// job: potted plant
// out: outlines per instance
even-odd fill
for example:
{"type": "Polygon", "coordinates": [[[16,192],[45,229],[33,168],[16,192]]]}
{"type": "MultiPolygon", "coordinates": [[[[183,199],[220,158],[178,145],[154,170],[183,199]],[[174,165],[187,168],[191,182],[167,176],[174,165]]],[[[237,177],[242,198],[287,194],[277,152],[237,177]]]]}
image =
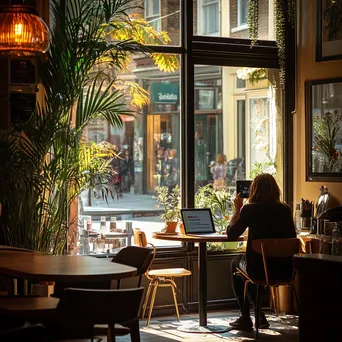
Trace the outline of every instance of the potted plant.
{"type": "Polygon", "coordinates": [[[163,211],[160,217],[165,222],[165,226],[163,231],[169,233],[175,233],[177,225],[180,218],[181,199],[180,196],[180,189],[178,185],[177,185],[170,190],[168,186],[159,186],[155,188],[157,195],[153,196],[158,202],[157,206],[158,208],[162,207],[163,211]]]}
{"type": "MultiPolygon", "coordinates": [[[[43,100],[37,106],[36,112],[32,114],[29,120],[0,133],[0,201],[3,210],[0,219],[0,243],[55,254],[60,254],[66,251],[67,238],[71,238],[70,227],[76,225],[77,217],[70,215],[70,208],[82,191],[97,184],[107,184],[110,177],[109,161],[115,156],[115,150],[106,146],[94,146],[84,143],[84,131],[87,125],[98,118],[104,118],[114,127],[122,128],[123,122],[121,115],[133,115],[138,108],[148,102],[148,97],[137,84],[130,82],[125,83],[111,76],[126,68],[133,53],[144,53],[151,52],[144,45],[148,35],[149,43],[162,44],[170,38],[163,32],[157,32],[144,20],[133,20],[130,14],[134,9],[135,1],[131,0],[108,1],[104,0],[73,0],[66,5],[61,0],[51,0],[54,26],[51,30],[51,42],[49,51],[38,60],[38,70],[43,100]]],[[[170,61],[176,61],[174,56],[164,58],[158,53],[150,55],[161,70],[170,61]]],[[[172,63],[170,68],[176,68],[178,63],[172,63]]]]}
{"type": "MultiPolygon", "coordinates": [[[[225,189],[223,190],[215,190],[211,183],[199,188],[195,195],[195,208],[210,208],[215,226],[217,231],[224,234],[227,228],[231,216],[234,208],[233,201],[235,194],[236,193],[232,194],[225,189]]],[[[222,250],[233,249],[235,250],[239,248],[239,242],[215,242],[211,243],[208,243],[208,250],[222,250]]]]}

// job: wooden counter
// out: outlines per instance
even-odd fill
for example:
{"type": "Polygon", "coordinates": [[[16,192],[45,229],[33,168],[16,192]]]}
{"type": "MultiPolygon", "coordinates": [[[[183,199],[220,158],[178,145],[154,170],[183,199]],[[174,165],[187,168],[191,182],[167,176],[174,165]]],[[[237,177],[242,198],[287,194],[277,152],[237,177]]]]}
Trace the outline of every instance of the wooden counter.
{"type": "Polygon", "coordinates": [[[294,255],[294,266],[297,272],[299,285],[299,333],[300,341],[306,342],[325,341],[333,342],[336,341],[342,341],[342,330],[340,327],[342,320],[342,256],[337,256],[322,254],[308,254],[304,255],[294,255]]]}

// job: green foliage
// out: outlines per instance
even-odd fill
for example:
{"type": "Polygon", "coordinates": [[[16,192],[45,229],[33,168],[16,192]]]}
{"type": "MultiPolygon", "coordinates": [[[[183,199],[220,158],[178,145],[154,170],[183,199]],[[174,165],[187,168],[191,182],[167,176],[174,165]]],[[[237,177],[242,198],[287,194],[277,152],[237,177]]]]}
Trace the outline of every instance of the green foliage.
{"type": "Polygon", "coordinates": [[[227,227],[229,218],[232,213],[233,209],[233,200],[232,195],[225,190],[215,190],[211,184],[208,184],[204,186],[199,188],[195,195],[195,208],[210,208],[213,216],[214,223],[220,232],[224,231],[227,227]]]}
{"type": "Polygon", "coordinates": [[[336,143],[337,134],[340,129],[340,124],[342,119],[342,115],[337,109],[332,112],[328,112],[324,113],[321,118],[319,115],[315,114],[313,118],[314,136],[313,142],[314,144],[313,148],[316,149],[325,155],[329,163],[331,164],[339,158],[339,154],[335,147],[336,143]]]}
{"type": "Polygon", "coordinates": [[[180,219],[181,200],[180,193],[180,189],[177,184],[170,192],[169,188],[166,186],[159,186],[155,188],[157,195],[152,197],[157,200],[158,204],[157,206],[158,208],[162,207],[163,212],[159,217],[166,222],[174,222],[180,219]]]}
{"type": "MultiPolygon", "coordinates": [[[[275,8],[275,16],[274,20],[275,26],[275,34],[276,42],[278,49],[278,54],[280,69],[279,73],[281,84],[284,85],[285,81],[285,64],[287,52],[286,39],[286,27],[288,22],[294,28],[295,12],[295,0],[273,0],[275,8]]],[[[249,27],[249,33],[252,47],[256,42],[258,38],[259,24],[259,0],[248,0],[248,16],[247,20],[249,27]]]]}
{"type": "Polygon", "coordinates": [[[255,44],[258,38],[259,24],[259,0],[249,0],[248,3],[248,16],[247,21],[249,29],[249,35],[252,42],[252,46],[255,44]]]}
{"type": "Polygon", "coordinates": [[[237,77],[240,79],[244,80],[248,80],[253,85],[261,80],[266,79],[268,72],[266,68],[241,68],[237,70],[237,77]]]}
{"type": "Polygon", "coordinates": [[[257,175],[264,173],[268,173],[274,176],[276,176],[277,170],[276,172],[277,167],[276,163],[274,161],[270,160],[271,161],[263,163],[255,162],[253,165],[253,167],[249,175],[250,179],[254,179],[257,175]]]}
{"type": "Polygon", "coordinates": [[[51,45],[49,51],[39,60],[38,71],[44,91],[44,99],[29,121],[15,126],[0,134],[0,202],[2,206],[2,215],[0,219],[0,239],[1,243],[57,254],[64,252],[71,220],[69,216],[70,205],[83,190],[95,186],[101,189],[103,196],[107,196],[113,190],[108,185],[112,175],[109,162],[118,155],[115,147],[109,144],[97,144],[84,145],[83,138],[84,128],[91,122],[100,117],[107,120],[115,127],[122,127],[122,115],[135,115],[127,103],[127,94],[135,97],[135,104],[142,104],[147,101],[147,95],[136,86],[132,92],[112,77],[108,71],[113,69],[119,71],[127,65],[127,61],[132,54],[147,53],[148,49],[140,43],[129,37],[121,41],[108,39],[111,30],[123,25],[128,30],[134,30],[134,26],[129,14],[133,9],[131,0],[77,0],[69,1],[65,9],[60,7],[58,0],[52,0],[52,10],[55,22],[51,35],[51,45]]]}

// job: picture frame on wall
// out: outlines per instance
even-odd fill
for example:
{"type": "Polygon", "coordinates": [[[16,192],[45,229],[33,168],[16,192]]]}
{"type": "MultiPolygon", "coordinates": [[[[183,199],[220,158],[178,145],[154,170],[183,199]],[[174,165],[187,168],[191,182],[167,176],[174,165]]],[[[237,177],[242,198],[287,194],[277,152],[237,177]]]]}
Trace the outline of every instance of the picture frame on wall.
{"type": "Polygon", "coordinates": [[[324,61],[342,59],[342,0],[316,0],[317,22],[316,29],[317,27],[316,38],[316,61],[324,61]]]}
{"type": "Polygon", "coordinates": [[[305,87],[306,89],[306,118],[305,122],[306,134],[306,181],[325,181],[342,182],[342,78],[335,78],[333,79],[306,81],[305,87]]]}

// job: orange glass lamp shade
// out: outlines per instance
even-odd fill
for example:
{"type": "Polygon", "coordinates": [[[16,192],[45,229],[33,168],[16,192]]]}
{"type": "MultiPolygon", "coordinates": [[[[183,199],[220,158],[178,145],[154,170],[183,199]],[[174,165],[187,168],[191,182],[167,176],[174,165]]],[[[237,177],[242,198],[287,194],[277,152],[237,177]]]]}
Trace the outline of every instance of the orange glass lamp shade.
{"type": "Polygon", "coordinates": [[[45,53],[48,50],[50,42],[50,35],[49,28],[32,7],[23,5],[9,5],[5,6],[0,6],[0,54],[19,56],[33,56],[45,53]]]}

